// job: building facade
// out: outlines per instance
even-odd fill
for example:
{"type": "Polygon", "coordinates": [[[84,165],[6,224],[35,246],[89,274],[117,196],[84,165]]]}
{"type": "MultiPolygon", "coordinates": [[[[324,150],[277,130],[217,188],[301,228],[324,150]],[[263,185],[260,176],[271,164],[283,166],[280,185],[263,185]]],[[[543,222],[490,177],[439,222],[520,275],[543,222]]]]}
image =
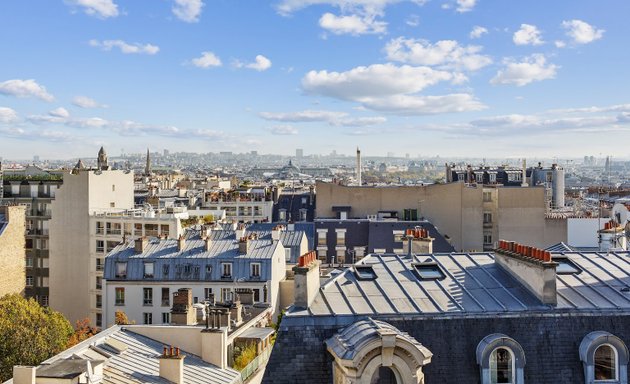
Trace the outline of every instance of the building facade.
{"type": "Polygon", "coordinates": [[[0,297],[9,294],[17,293],[23,295],[25,290],[25,286],[33,283],[33,276],[26,276],[25,251],[25,239],[24,234],[26,227],[25,210],[24,206],[6,206],[0,206],[0,272],[0,297]]]}

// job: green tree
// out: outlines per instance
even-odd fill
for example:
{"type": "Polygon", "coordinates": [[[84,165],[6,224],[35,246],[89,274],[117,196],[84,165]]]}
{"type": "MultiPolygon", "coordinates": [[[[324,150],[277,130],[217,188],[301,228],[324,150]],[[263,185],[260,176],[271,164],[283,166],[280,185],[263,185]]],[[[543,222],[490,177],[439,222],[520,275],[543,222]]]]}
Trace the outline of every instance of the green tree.
{"type": "Polygon", "coordinates": [[[12,377],[12,366],[17,365],[37,365],[43,361],[59,353],[65,349],[74,330],[69,321],[60,313],[41,306],[33,299],[27,300],[17,294],[3,296],[0,300],[0,381],[6,381],[12,377]]]}

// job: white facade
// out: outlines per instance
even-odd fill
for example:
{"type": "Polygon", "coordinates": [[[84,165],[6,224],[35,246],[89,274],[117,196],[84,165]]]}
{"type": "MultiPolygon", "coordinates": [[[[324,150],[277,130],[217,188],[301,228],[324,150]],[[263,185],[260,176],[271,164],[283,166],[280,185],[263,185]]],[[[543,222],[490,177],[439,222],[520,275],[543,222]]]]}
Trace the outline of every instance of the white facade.
{"type": "Polygon", "coordinates": [[[267,222],[272,222],[273,201],[269,200],[269,201],[242,200],[237,199],[237,200],[230,201],[206,202],[206,208],[210,210],[225,210],[225,220],[232,220],[238,222],[250,223],[267,222]]]}

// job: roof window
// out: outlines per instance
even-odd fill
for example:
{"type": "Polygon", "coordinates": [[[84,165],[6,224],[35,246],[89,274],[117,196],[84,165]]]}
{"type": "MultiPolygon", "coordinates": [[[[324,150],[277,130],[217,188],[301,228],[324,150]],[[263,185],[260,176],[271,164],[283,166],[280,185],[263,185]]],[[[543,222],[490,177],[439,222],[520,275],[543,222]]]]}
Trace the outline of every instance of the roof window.
{"type": "Polygon", "coordinates": [[[576,264],[571,261],[566,257],[559,257],[557,256],[552,258],[552,262],[553,261],[559,264],[556,268],[556,273],[561,275],[570,274],[578,274],[582,272],[582,271],[576,264]]]}
{"type": "Polygon", "coordinates": [[[433,261],[427,261],[419,263],[412,263],[412,267],[413,267],[419,279],[424,280],[441,280],[445,278],[445,275],[443,271],[437,263],[433,261]]]}
{"type": "Polygon", "coordinates": [[[355,274],[358,280],[374,280],[378,277],[377,276],[372,266],[355,266],[355,274]]]}

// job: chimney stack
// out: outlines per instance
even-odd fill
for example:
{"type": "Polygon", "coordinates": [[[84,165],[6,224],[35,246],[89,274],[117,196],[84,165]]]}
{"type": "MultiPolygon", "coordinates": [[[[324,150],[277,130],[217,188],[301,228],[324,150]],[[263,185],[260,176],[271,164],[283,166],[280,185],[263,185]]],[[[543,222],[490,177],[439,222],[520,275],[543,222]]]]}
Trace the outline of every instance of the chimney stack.
{"type": "Polygon", "coordinates": [[[613,249],[618,249],[627,250],[627,242],[624,227],[618,224],[612,219],[604,224],[604,228],[599,230],[598,232],[599,250],[605,252],[609,251],[613,249]]]}
{"type": "Polygon", "coordinates": [[[184,382],[183,376],[184,364],[183,363],[185,356],[181,354],[179,348],[167,347],[163,347],[163,354],[159,358],[159,376],[167,380],[176,384],[183,384],[184,382]]]}
{"type": "Polygon", "coordinates": [[[32,366],[25,366],[17,365],[13,367],[13,384],[36,384],[36,367],[32,366]]]}
{"type": "Polygon", "coordinates": [[[429,231],[424,228],[419,228],[417,227],[413,229],[407,229],[406,232],[405,237],[403,237],[403,247],[407,249],[408,256],[410,257],[414,254],[429,254],[433,253],[432,245],[434,240],[435,239],[429,236],[429,231]]]}
{"type": "Polygon", "coordinates": [[[185,237],[183,234],[179,236],[178,241],[178,251],[181,252],[185,249],[185,237]]]}
{"type": "Polygon", "coordinates": [[[556,268],[558,264],[552,260],[550,252],[535,247],[527,246],[511,241],[499,240],[498,247],[495,251],[495,263],[497,264],[532,293],[544,304],[557,306],[556,268]]]}
{"type": "Polygon", "coordinates": [[[178,325],[194,325],[197,323],[196,318],[196,311],[193,306],[192,292],[192,288],[180,288],[178,291],[173,293],[173,305],[171,311],[171,323],[178,325]]]}
{"type": "Polygon", "coordinates": [[[241,223],[240,225],[239,223],[235,231],[236,233],[236,238],[239,239],[244,237],[245,235],[245,228],[244,224],[241,223]]]}
{"type": "Polygon", "coordinates": [[[526,177],[526,161],[525,157],[522,161],[522,180],[521,187],[527,187],[528,185],[526,177]]]}
{"type": "Polygon", "coordinates": [[[142,237],[135,239],[134,245],[134,249],[136,253],[143,254],[146,249],[148,245],[148,241],[147,237],[142,237]]]}
{"type": "Polygon", "coordinates": [[[359,148],[357,147],[356,157],[357,179],[357,185],[360,186],[362,185],[362,177],[361,158],[361,153],[359,148]]]}
{"type": "Polygon", "coordinates": [[[204,249],[206,252],[210,251],[210,249],[212,245],[212,241],[210,237],[208,236],[203,239],[204,241],[204,249]]]}
{"type": "Polygon", "coordinates": [[[284,226],[280,225],[278,225],[274,227],[271,234],[272,238],[272,240],[277,241],[279,241],[280,237],[280,232],[284,230],[285,229],[284,226]]]}
{"type": "Polygon", "coordinates": [[[308,308],[316,296],[320,286],[320,262],[317,258],[317,254],[315,251],[311,251],[299,257],[298,264],[293,268],[294,276],[294,296],[295,294],[294,306],[300,308],[308,308]]]}

